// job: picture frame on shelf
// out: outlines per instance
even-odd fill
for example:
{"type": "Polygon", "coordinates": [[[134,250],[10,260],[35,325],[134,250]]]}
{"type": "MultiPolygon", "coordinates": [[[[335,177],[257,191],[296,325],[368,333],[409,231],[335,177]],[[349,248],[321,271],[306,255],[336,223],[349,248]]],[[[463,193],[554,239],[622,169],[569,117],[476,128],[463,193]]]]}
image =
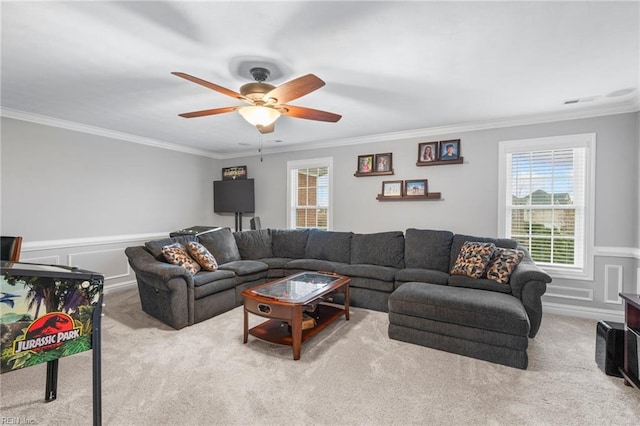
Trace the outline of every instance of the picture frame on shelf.
{"type": "Polygon", "coordinates": [[[439,141],[439,161],[447,161],[458,160],[461,156],[461,143],[460,139],[456,139],[452,140],[439,141]]]}
{"type": "Polygon", "coordinates": [[[428,179],[419,179],[417,180],[406,180],[404,186],[404,197],[423,197],[428,195],[428,179]]]}
{"type": "Polygon", "coordinates": [[[382,153],[380,154],[375,154],[375,172],[388,172],[393,170],[392,165],[392,153],[382,153]]]}
{"type": "Polygon", "coordinates": [[[424,142],[418,144],[418,162],[424,163],[438,161],[439,157],[439,144],[436,140],[436,142],[424,142]]]}
{"type": "Polygon", "coordinates": [[[374,171],[374,154],[368,154],[366,155],[359,155],[357,165],[357,173],[363,174],[370,173],[374,171]]]}
{"type": "Polygon", "coordinates": [[[401,198],[403,194],[403,180],[396,180],[392,181],[382,181],[382,197],[394,197],[401,198]]]}

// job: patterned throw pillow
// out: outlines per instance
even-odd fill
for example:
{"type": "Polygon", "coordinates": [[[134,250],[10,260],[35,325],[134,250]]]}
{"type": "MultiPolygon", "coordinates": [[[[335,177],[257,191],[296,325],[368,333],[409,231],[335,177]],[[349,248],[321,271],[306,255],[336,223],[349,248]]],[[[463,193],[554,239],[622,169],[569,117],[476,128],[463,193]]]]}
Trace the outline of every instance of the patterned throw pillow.
{"type": "Polygon", "coordinates": [[[493,243],[465,242],[460,251],[453,267],[451,271],[451,275],[462,275],[477,279],[482,277],[496,247],[493,243]]]}
{"type": "Polygon", "coordinates": [[[209,271],[215,271],[218,266],[217,262],[214,256],[210,253],[208,249],[198,242],[187,242],[187,248],[188,252],[191,256],[204,270],[209,271]]]}
{"type": "Polygon", "coordinates": [[[163,247],[162,252],[167,261],[172,264],[181,266],[183,267],[192,274],[196,274],[201,269],[200,265],[189,256],[186,249],[182,244],[178,243],[174,243],[163,247]]]}
{"type": "Polygon", "coordinates": [[[487,267],[486,274],[488,278],[502,284],[508,283],[511,274],[515,268],[522,260],[525,253],[519,250],[512,249],[496,248],[490,263],[487,267]]]}

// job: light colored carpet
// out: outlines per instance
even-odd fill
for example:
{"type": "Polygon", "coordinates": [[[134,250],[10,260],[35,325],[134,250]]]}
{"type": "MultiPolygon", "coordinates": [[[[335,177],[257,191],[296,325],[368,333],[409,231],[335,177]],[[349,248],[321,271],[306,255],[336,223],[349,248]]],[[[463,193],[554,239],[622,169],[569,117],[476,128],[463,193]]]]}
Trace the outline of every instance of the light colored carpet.
{"type": "MultiPolygon", "coordinates": [[[[242,308],[238,308],[202,323],[176,331],[141,312],[136,288],[106,294],[103,330],[102,370],[103,376],[103,425],[254,425],[312,424],[343,425],[469,424],[488,425],[636,425],[640,418],[640,392],[623,385],[622,379],[606,376],[594,363],[596,321],[545,314],[539,335],[530,342],[528,370],[524,371],[392,340],[387,337],[388,314],[353,307],[350,322],[341,319],[304,344],[300,361],[293,361],[291,348],[265,343],[250,336],[248,344],[242,344],[242,308]]],[[[1,420],[42,425],[89,425],[92,419],[91,352],[86,352],[59,360],[58,400],[44,403],[45,364],[1,375],[1,420]]],[[[252,326],[261,320],[251,317],[252,326]]]]}

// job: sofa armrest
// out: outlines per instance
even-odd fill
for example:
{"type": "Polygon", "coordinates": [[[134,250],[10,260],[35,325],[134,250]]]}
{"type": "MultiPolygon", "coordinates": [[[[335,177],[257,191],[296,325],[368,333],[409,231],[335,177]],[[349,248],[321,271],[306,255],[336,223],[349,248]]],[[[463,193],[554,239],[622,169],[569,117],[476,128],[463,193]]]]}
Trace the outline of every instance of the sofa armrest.
{"type": "Polygon", "coordinates": [[[168,282],[175,278],[183,278],[187,284],[187,286],[192,288],[194,284],[193,277],[184,267],[163,262],[157,260],[142,246],[126,247],[125,253],[134,272],[151,279],[156,282],[168,282]]]}
{"type": "Polygon", "coordinates": [[[510,280],[510,284],[513,296],[521,300],[530,319],[531,327],[529,337],[534,337],[537,333],[539,329],[542,317],[542,304],[541,297],[546,291],[546,284],[552,281],[551,277],[537,266],[526,249],[522,247],[517,248],[525,252],[525,257],[516,268],[511,275],[510,280]]]}

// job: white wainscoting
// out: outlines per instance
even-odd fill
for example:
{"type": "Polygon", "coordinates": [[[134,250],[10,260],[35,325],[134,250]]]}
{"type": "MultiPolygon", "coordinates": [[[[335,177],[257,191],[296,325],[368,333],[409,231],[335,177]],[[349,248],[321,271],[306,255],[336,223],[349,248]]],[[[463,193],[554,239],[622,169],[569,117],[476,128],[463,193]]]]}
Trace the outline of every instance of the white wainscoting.
{"type": "Polygon", "coordinates": [[[99,237],[32,242],[23,242],[20,260],[22,262],[72,266],[102,274],[105,276],[104,292],[135,286],[136,282],[135,275],[131,269],[124,251],[126,247],[140,245],[146,241],[168,237],[169,232],[157,233],[99,237]]]}

